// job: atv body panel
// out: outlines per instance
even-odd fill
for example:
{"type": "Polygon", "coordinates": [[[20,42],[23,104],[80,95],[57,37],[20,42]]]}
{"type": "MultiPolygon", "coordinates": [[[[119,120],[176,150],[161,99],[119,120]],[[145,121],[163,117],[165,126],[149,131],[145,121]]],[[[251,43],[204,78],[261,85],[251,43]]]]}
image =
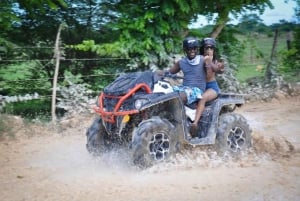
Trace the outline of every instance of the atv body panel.
{"type": "Polygon", "coordinates": [[[251,138],[249,126],[245,121],[237,117],[234,113],[235,108],[244,104],[244,99],[242,95],[232,94],[221,94],[214,100],[206,104],[205,110],[202,114],[198,127],[199,131],[196,137],[190,137],[189,129],[195,115],[196,103],[187,106],[182,101],[178,92],[173,92],[171,83],[167,80],[150,71],[140,72],[129,73],[121,75],[101,92],[96,102],[95,111],[99,115],[100,120],[95,121],[91,127],[87,132],[88,145],[88,150],[100,149],[99,145],[103,144],[107,147],[116,147],[113,145],[125,145],[133,150],[133,160],[139,165],[149,166],[158,161],[166,160],[174,154],[174,152],[179,151],[182,144],[199,145],[214,145],[216,142],[221,144],[222,150],[226,149],[231,150],[225,145],[227,144],[240,150],[244,144],[248,146],[250,144],[239,142],[243,139],[248,142],[248,138],[251,138]],[[240,130],[237,128],[242,128],[244,135],[240,135],[232,131],[233,129],[240,130]],[[220,116],[231,112],[233,115],[228,115],[220,120],[220,116]],[[230,121],[230,126],[226,127],[226,121],[230,121]],[[99,137],[91,136],[98,132],[99,137]],[[95,124],[101,124],[101,126],[93,125],[95,124]],[[222,129],[218,128],[222,125],[222,129]],[[222,133],[226,130],[226,134],[222,133]]]}

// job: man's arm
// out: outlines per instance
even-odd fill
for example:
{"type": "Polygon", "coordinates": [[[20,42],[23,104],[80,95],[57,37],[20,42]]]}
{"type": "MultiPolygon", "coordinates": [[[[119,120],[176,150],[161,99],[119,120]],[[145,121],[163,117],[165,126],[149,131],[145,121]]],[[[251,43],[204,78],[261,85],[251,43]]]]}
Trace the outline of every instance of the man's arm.
{"type": "Polygon", "coordinates": [[[167,73],[175,74],[179,72],[180,70],[179,61],[177,61],[170,69],[166,70],[157,70],[156,73],[161,76],[165,75],[167,73]]]}
{"type": "Polygon", "coordinates": [[[174,65],[175,66],[171,67],[168,71],[172,74],[175,74],[179,72],[180,70],[179,61],[177,61],[174,65]]]}

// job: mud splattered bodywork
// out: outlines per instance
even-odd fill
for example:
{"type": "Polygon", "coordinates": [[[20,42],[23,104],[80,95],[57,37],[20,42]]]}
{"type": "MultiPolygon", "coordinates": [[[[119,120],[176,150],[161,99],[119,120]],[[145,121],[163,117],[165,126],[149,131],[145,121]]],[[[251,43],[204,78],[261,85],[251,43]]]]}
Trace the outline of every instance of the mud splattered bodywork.
{"type": "Polygon", "coordinates": [[[87,132],[87,149],[93,153],[100,153],[108,149],[115,148],[119,146],[126,146],[132,150],[134,163],[141,166],[150,166],[157,162],[166,160],[180,150],[182,144],[201,145],[210,145],[218,143],[220,150],[226,150],[236,152],[251,146],[251,131],[246,121],[241,121],[241,118],[236,118],[234,111],[235,107],[245,104],[242,95],[228,94],[222,94],[216,99],[207,104],[199,123],[199,132],[197,136],[191,137],[189,133],[189,128],[192,121],[190,117],[194,115],[195,111],[195,104],[187,106],[183,104],[179,94],[173,91],[170,82],[150,71],[145,72],[138,72],[121,75],[101,92],[97,100],[97,105],[94,110],[99,116],[94,122],[87,132]],[[232,134],[239,124],[244,136],[237,140],[235,138],[238,134],[232,134]],[[226,118],[219,118],[230,113],[226,118]],[[242,143],[243,138],[248,143],[242,143]],[[230,125],[225,128],[224,125],[230,125]]]}

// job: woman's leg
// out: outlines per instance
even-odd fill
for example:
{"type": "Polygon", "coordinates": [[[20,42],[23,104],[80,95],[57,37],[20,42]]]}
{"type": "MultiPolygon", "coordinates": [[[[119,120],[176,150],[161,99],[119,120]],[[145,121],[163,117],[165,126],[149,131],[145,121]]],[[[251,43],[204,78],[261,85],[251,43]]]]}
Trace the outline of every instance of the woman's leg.
{"type": "Polygon", "coordinates": [[[207,89],[202,96],[202,99],[199,100],[196,111],[195,119],[193,123],[191,125],[191,131],[190,131],[193,136],[197,134],[198,130],[198,123],[204,110],[206,102],[210,101],[216,98],[217,96],[217,94],[215,90],[211,89],[207,89]]]}

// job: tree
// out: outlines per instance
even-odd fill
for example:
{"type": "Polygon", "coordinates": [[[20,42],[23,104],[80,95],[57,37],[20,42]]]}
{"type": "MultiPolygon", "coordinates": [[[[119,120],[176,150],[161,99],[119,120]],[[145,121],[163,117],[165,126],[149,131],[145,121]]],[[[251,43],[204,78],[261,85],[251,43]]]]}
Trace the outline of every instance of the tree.
{"type": "Polygon", "coordinates": [[[203,9],[201,9],[200,14],[207,16],[208,16],[210,20],[214,14],[218,14],[215,20],[215,25],[213,30],[210,34],[211,37],[215,38],[219,37],[218,36],[225,26],[227,22],[231,21],[230,20],[229,14],[231,13],[235,17],[248,11],[254,11],[252,10],[258,11],[261,15],[267,6],[271,8],[273,8],[273,6],[270,0],[250,0],[252,1],[244,0],[237,0],[225,1],[219,0],[217,1],[208,1],[204,3],[203,9]]]}
{"type": "Polygon", "coordinates": [[[262,19],[256,14],[251,13],[253,14],[247,14],[242,16],[240,20],[240,22],[237,27],[245,33],[254,32],[252,31],[257,31],[258,27],[262,25],[263,23],[262,19]]]}
{"type": "Polygon", "coordinates": [[[283,63],[284,65],[280,70],[289,74],[292,79],[295,79],[295,77],[297,81],[299,81],[300,69],[300,30],[299,26],[300,20],[300,0],[296,0],[297,6],[295,9],[295,15],[296,19],[295,28],[293,31],[294,40],[292,42],[292,47],[290,50],[283,52],[284,56],[283,59],[283,63]]]}
{"type": "Polygon", "coordinates": [[[11,29],[12,22],[18,20],[12,9],[12,5],[7,1],[0,1],[0,11],[1,15],[0,16],[0,31],[1,29],[0,36],[1,39],[1,35],[4,35],[6,31],[11,29]]]}
{"type": "Polygon", "coordinates": [[[213,38],[218,36],[229,19],[229,13],[237,14],[250,9],[255,9],[262,12],[267,5],[272,6],[269,0],[254,0],[250,1],[242,0],[229,1],[225,3],[223,0],[214,1],[178,0],[155,1],[151,0],[138,1],[128,0],[122,0],[120,1],[103,1],[101,7],[107,8],[107,13],[110,13],[112,21],[108,21],[107,26],[111,28],[111,31],[119,33],[118,39],[113,42],[104,43],[92,46],[89,48],[84,44],[92,44],[88,41],[84,41],[82,45],[76,47],[80,49],[92,50],[101,55],[111,55],[119,57],[133,58],[131,65],[131,69],[143,69],[161,67],[166,67],[167,63],[171,63],[168,54],[181,52],[181,42],[182,38],[189,34],[188,25],[196,18],[198,14],[203,14],[209,17],[216,13],[218,14],[217,20],[211,35],[213,38]]]}
{"type": "Polygon", "coordinates": [[[106,7],[110,9],[109,13],[114,13],[114,20],[107,23],[107,27],[110,27],[112,32],[120,33],[118,39],[113,42],[93,46],[93,50],[102,55],[112,55],[118,57],[134,58],[130,68],[137,69],[135,68],[143,69],[159,65],[163,66],[169,63],[168,57],[168,53],[180,50],[180,44],[179,42],[183,36],[187,34],[187,27],[192,16],[195,16],[197,5],[197,1],[192,1],[190,5],[187,1],[170,0],[161,2],[159,1],[151,1],[149,0],[143,1],[122,0],[117,2],[105,1],[102,3],[102,7],[106,7]]]}
{"type": "Polygon", "coordinates": [[[4,31],[9,30],[13,27],[12,25],[19,22],[18,13],[18,11],[25,11],[29,13],[31,13],[37,10],[41,11],[45,14],[44,6],[45,8],[45,6],[51,9],[56,9],[61,6],[66,6],[64,0],[49,0],[45,1],[19,0],[11,0],[9,1],[1,1],[0,4],[0,9],[1,13],[0,18],[0,30],[4,31]]]}

